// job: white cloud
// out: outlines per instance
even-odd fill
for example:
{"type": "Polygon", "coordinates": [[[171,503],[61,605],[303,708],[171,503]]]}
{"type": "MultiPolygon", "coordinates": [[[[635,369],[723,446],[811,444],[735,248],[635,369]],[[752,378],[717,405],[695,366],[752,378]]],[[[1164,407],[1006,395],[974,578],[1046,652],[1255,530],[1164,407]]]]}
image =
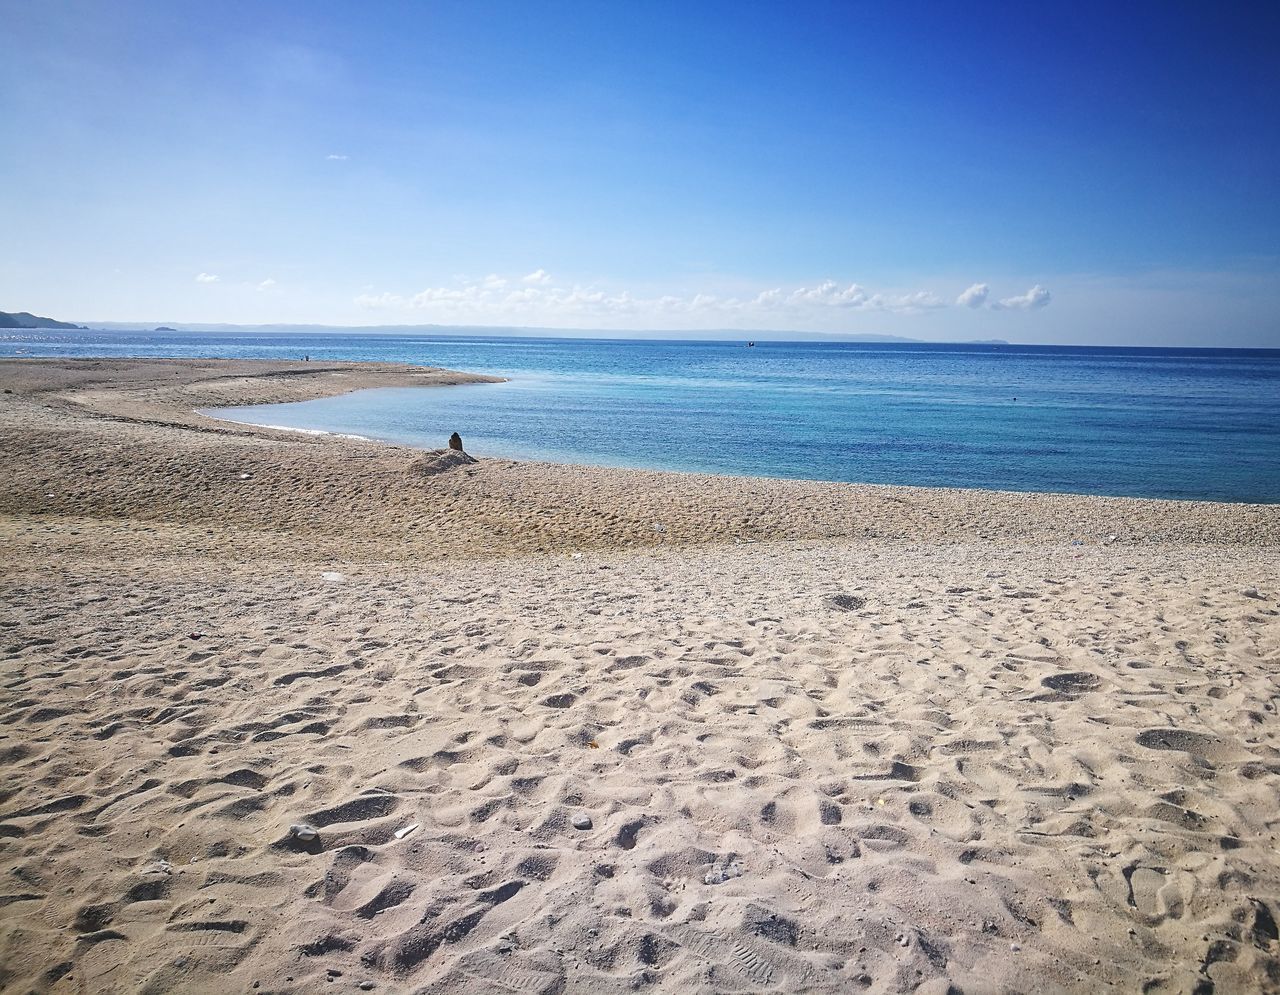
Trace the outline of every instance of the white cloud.
{"type": "Polygon", "coordinates": [[[1026,310],[1033,310],[1042,308],[1048,305],[1051,299],[1050,291],[1038,284],[1028,290],[1025,294],[1002,299],[994,306],[1003,309],[1026,310]]]}
{"type": "Polygon", "coordinates": [[[866,289],[855,283],[842,287],[833,281],[828,280],[812,288],[801,287],[789,294],[788,301],[795,305],[811,306],[849,310],[876,311],[899,313],[914,313],[946,306],[944,301],[930,292],[922,291],[904,294],[869,293],[866,289]]]}
{"type": "Polygon", "coordinates": [[[220,279],[218,275],[202,272],[195,276],[195,282],[209,284],[219,282],[220,279]]]}
{"type": "Polygon", "coordinates": [[[403,308],[408,306],[408,301],[402,296],[385,292],[381,294],[364,293],[354,298],[354,303],[362,309],[373,310],[403,308]]]}
{"type": "Polygon", "coordinates": [[[260,291],[268,290],[276,285],[276,281],[272,278],[267,278],[257,284],[256,289],[260,291]]]}
{"type": "Polygon", "coordinates": [[[1051,300],[1051,293],[1041,285],[1035,285],[1024,294],[1008,297],[994,301],[990,300],[990,286],[985,283],[975,283],[960,294],[956,300],[958,306],[974,309],[1005,310],[1036,310],[1047,306],[1051,300]]]}
{"type": "Polygon", "coordinates": [[[332,153],[326,156],[327,161],[347,161],[350,157],[345,154],[341,154],[332,153]]]}
{"type": "Polygon", "coordinates": [[[917,314],[945,307],[947,303],[932,292],[886,293],[872,292],[855,283],[844,285],[831,281],[790,289],[775,287],[741,297],[700,292],[689,295],[637,296],[626,290],[615,292],[591,286],[556,286],[547,271],[540,269],[519,278],[518,285],[495,273],[480,279],[457,277],[452,285],[427,288],[411,295],[363,293],[354,300],[363,309],[429,310],[446,319],[451,315],[471,318],[537,320],[596,317],[686,315],[710,321],[750,321],[771,314],[770,321],[807,321],[828,313],[833,321],[840,312],[855,311],[890,314],[917,314]]]}

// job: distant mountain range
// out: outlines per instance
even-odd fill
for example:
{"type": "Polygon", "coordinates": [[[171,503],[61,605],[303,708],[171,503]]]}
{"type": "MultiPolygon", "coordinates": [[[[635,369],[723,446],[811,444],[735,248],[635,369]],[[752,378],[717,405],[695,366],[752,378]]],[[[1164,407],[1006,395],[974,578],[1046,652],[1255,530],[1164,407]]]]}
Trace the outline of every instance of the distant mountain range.
{"type": "MultiPolygon", "coordinates": [[[[281,324],[241,325],[225,323],[177,323],[173,326],[155,327],[154,331],[174,331],[195,333],[324,334],[344,333],[348,334],[419,335],[537,337],[569,339],[625,339],[723,341],[808,341],[928,344],[928,340],[889,335],[769,330],[720,329],[708,330],[638,330],[564,329],[523,326],[451,326],[434,324],[422,325],[335,326],[316,324],[281,324]]],[[[113,331],[143,331],[151,322],[96,322],[91,328],[113,331]]],[[[1009,345],[1006,340],[984,339],[937,344],[968,344],[1009,345]]]]}
{"type": "Polygon", "coordinates": [[[9,313],[0,311],[0,328],[27,328],[82,329],[87,327],[36,315],[26,312],[9,313]]]}
{"type": "MultiPolygon", "coordinates": [[[[525,327],[417,325],[343,326],[288,324],[248,325],[202,323],[183,323],[175,326],[161,325],[152,329],[157,332],[215,333],[219,332],[353,334],[426,334],[456,336],[497,336],[607,339],[638,339],[724,341],[835,341],[877,343],[928,343],[924,340],[889,335],[729,329],[704,330],[630,331],[525,327]]],[[[150,322],[97,322],[89,326],[60,321],[23,312],[0,312],[0,328],[91,330],[145,332],[150,322]]],[[[961,341],[947,344],[1009,345],[1004,339],[961,341]]]]}

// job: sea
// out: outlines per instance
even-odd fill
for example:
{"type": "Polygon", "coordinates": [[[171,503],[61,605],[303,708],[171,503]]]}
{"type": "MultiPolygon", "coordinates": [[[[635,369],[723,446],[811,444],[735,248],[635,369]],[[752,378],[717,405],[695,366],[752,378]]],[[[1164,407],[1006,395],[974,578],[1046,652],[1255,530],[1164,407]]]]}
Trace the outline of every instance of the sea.
{"type": "Polygon", "coordinates": [[[1263,503],[1280,503],[1280,350],[1184,349],[844,342],[680,341],[482,336],[436,328],[391,334],[350,329],[315,331],[158,332],[11,330],[0,331],[0,356],[123,357],[146,356],[385,361],[424,364],[505,377],[508,382],[432,389],[386,388],[294,404],[220,409],[217,416],[241,422],[346,434],[428,448],[440,448],[455,430],[474,455],[775,478],[1263,503]]]}

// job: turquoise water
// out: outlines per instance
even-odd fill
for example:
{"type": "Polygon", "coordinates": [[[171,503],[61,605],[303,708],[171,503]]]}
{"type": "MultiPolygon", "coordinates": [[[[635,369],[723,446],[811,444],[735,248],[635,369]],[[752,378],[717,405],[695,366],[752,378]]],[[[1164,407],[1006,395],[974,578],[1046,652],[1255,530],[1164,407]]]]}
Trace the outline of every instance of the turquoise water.
{"type": "Polygon", "coordinates": [[[1182,350],[843,343],[735,343],[467,337],[433,334],[361,335],[348,332],[322,334],[23,332],[0,338],[0,355],[165,355],[406,361],[507,376],[510,383],[437,389],[383,389],[296,404],[222,410],[220,416],[236,420],[342,433],[439,448],[455,430],[476,455],[527,457],[567,462],[825,480],[1280,503],[1280,350],[1182,350]]]}

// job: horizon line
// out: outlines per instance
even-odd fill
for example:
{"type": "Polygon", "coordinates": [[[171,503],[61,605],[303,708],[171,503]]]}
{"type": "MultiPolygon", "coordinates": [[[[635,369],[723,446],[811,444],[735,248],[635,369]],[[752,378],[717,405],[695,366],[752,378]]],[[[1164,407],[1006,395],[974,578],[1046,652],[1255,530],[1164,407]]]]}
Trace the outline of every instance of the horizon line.
{"type": "MultiPolygon", "coordinates": [[[[1232,346],[1198,345],[1165,346],[1118,343],[1100,344],[1063,341],[1049,342],[1020,342],[1015,340],[990,338],[923,339],[885,333],[832,332],[797,329],[762,329],[748,330],[729,328],[697,329],[605,329],[582,326],[563,328],[534,325],[454,325],[437,323],[356,325],[328,324],[317,322],[266,322],[256,323],[177,321],[80,321],[85,327],[60,331],[153,332],[163,326],[178,332],[269,328],[285,332],[314,330],[353,331],[358,334],[390,330],[438,330],[461,329],[478,337],[493,337],[492,333],[521,332],[535,337],[625,341],[642,336],[650,338],[665,336],[661,341],[680,342],[706,341],[708,336],[732,336],[745,341],[787,344],[797,340],[761,338],[768,335],[807,336],[822,341],[891,345],[973,345],[1109,349],[1186,350],[1271,352],[1280,351],[1280,346],[1232,346]],[[132,325],[140,327],[102,327],[132,325]]],[[[0,330],[4,332],[42,330],[42,328],[0,330]]]]}

